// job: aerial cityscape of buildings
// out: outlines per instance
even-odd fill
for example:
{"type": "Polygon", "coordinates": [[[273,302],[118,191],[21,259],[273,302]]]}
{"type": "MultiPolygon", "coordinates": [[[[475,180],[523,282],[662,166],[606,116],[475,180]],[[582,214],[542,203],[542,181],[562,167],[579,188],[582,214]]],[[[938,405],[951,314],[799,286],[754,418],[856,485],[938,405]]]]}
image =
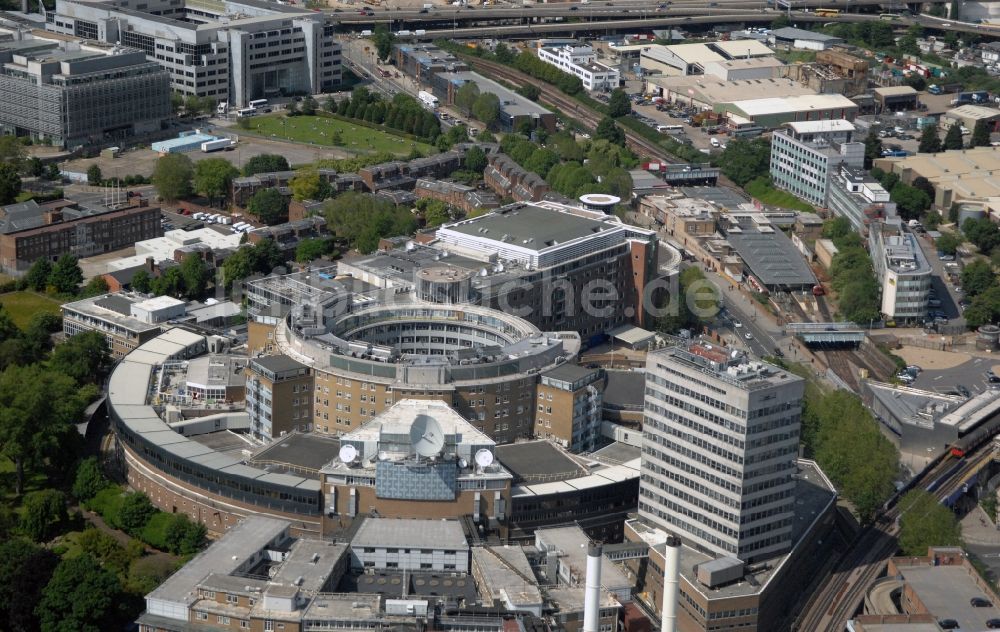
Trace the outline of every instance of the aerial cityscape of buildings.
{"type": "Polygon", "coordinates": [[[1000,296],[1000,24],[990,3],[793,2],[442,0],[58,0],[0,9],[0,536],[0,630],[551,632],[979,632],[1000,627],[1000,296]]]}

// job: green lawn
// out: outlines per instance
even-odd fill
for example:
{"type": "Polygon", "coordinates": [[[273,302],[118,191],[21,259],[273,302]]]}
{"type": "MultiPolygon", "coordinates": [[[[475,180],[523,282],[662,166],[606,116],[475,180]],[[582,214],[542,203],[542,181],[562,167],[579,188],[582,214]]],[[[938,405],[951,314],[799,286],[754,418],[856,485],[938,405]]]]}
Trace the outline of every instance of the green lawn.
{"type": "Polygon", "coordinates": [[[786,191],[782,191],[773,187],[768,178],[757,178],[746,184],[745,190],[748,194],[765,204],[782,208],[808,212],[811,212],[815,210],[812,206],[786,191]]]}
{"type": "Polygon", "coordinates": [[[410,140],[378,130],[327,117],[315,116],[304,116],[288,117],[277,115],[254,117],[248,120],[250,130],[266,137],[274,137],[297,142],[327,146],[335,146],[332,139],[334,130],[340,130],[342,143],[336,146],[348,151],[363,153],[388,152],[406,156],[415,147],[426,155],[436,152],[435,148],[427,144],[410,140]]]}
{"type": "Polygon", "coordinates": [[[57,300],[38,293],[27,291],[19,291],[0,295],[0,302],[10,315],[15,324],[22,329],[26,327],[35,313],[45,311],[59,314],[61,303],[57,300]]]}

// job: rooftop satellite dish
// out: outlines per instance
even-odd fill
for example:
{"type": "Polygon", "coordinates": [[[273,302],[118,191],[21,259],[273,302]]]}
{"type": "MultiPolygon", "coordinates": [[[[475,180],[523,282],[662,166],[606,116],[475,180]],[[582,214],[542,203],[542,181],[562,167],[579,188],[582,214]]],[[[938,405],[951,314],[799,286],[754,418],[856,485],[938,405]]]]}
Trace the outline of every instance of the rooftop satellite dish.
{"type": "Polygon", "coordinates": [[[478,467],[483,468],[489,467],[493,463],[494,459],[493,453],[486,449],[481,449],[476,452],[474,459],[478,467]]]}
{"type": "Polygon", "coordinates": [[[339,455],[340,460],[344,463],[352,463],[358,456],[357,449],[351,443],[340,446],[339,455]]]}
{"type": "Polygon", "coordinates": [[[431,416],[422,414],[415,417],[410,429],[410,439],[413,450],[418,456],[429,457],[439,454],[444,446],[444,434],[438,422],[431,416]]]}

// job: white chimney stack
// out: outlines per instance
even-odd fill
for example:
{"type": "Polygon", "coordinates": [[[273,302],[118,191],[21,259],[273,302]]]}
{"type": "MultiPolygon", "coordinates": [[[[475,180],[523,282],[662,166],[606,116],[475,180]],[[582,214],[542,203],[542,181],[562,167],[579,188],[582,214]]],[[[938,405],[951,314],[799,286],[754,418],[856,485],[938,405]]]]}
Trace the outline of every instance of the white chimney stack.
{"type": "Polygon", "coordinates": [[[588,550],[584,599],[584,611],[583,632],[599,632],[599,623],[601,580],[602,548],[600,544],[590,544],[588,550]]]}
{"type": "Polygon", "coordinates": [[[675,632],[679,591],[680,550],[681,540],[675,536],[667,536],[664,561],[664,582],[661,627],[661,632],[675,632]]]}

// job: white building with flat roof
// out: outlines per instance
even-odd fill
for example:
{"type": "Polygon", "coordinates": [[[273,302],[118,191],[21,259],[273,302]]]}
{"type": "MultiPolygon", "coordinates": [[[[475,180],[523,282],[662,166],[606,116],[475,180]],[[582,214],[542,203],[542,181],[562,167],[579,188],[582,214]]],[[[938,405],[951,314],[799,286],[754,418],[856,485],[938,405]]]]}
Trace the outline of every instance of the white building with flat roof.
{"type": "Polygon", "coordinates": [[[747,563],[778,556],[791,548],[795,505],[795,478],[804,380],[774,366],[713,345],[698,343],[655,351],[647,355],[644,436],[638,516],[677,536],[694,548],[713,555],[737,557],[747,563]]]}
{"type": "Polygon", "coordinates": [[[886,320],[917,322],[926,316],[933,271],[914,235],[902,229],[902,221],[897,218],[871,225],[869,233],[869,248],[875,273],[882,291],[881,312],[886,320]]]}
{"type": "Polygon", "coordinates": [[[470,550],[461,523],[456,520],[366,518],[351,540],[351,562],[353,568],[395,569],[413,571],[449,571],[467,573],[470,569],[470,550]]]}
{"type": "Polygon", "coordinates": [[[864,143],[852,142],[854,124],[842,119],[834,120],[794,121],[785,124],[782,129],[776,130],[772,138],[770,172],[775,185],[790,192],[816,206],[827,207],[831,179],[842,165],[858,168],[864,167],[864,143]]]}
{"type": "Polygon", "coordinates": [[[540,47],[537,54],[539,59],[558,68],[564,72],[578,77],[587,91],[602,90],[607,91],[618,87],[620,82],[620,75],[618,69],[596,62],[597,56],[592,46],[580,44],[572,44],[556,47],[540,47]]]}

